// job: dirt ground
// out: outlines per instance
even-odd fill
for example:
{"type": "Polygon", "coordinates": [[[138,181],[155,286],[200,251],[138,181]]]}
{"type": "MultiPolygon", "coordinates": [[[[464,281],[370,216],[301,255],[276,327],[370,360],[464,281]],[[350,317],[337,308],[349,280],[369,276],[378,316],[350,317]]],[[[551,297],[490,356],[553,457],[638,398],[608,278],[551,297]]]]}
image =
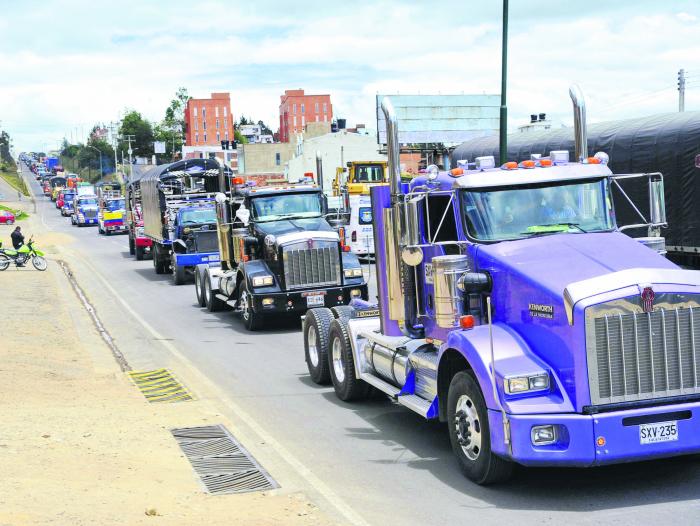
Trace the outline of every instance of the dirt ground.
{"type": "MultiPolygon", "coordinates": [[[[0,525],[48,524],[83,525],[141,524],[188,525],[203,523],[210,525],[317,525],[334,523],[302,494],[284,492],[284,488],[270,492],[217,496],[208,495],[169,432],[173,428],[220,423],[215,412],[202,401],[149,405],[116,363],[56,261],[56,247],[66,242],[69,236],[47,232],[34,215],[22,223],[23,229],[34,233],[40,247],[48,252],[49,270],[40,273],[30,266],[18,269],[14,265],[0,274],[0,296],[4,308],[0,323],[0,525]]],[[[10,228],[0,227],[0,238],[9,243],[10,228]]],[[[18,205],[31,210],[30,203],[18,205]]]]}

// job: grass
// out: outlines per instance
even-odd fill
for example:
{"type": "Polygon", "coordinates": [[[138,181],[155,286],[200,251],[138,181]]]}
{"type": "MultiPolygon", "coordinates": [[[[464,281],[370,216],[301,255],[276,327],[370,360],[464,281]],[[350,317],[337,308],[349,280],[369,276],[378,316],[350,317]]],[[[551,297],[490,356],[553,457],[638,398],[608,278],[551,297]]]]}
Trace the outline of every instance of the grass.
{"type": "Polygon", "coordinates": [[[29,196],[29,192],[23,179],[19,175],[16,171],[7,171],[1,170],[0,175],[8,184],[16,190],[20,191],[24,196],[29,196]]]}
{"type": "Polygon", "coordinates": [[[0,210],[3,210],[8,211],[14,214],[15,216],[15,220],[17,221],[25,219],[29,217],[28,214],[23,211],[15,209],[2,205],[0,205],[0,210]]]}

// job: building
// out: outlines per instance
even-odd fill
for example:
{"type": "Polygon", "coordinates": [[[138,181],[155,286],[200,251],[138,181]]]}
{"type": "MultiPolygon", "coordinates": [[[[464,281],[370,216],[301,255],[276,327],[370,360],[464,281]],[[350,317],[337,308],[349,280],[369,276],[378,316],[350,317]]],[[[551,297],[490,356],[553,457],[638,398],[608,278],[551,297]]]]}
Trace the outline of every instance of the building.
{"type": "Polygon", "coordinates": [[[332,106],[329,94],[321,95],[306,95],[303,89],[287,90],[280,98],[279,115],[280,120],[279,141],[285,143],[290,141],[296,133],[301,133],[307,123],[314,122],[331,122],[333,118],[332,106]]]}
{"type": "Polygon", "coordinates": [[[263,133],[261,126],[256,124],[248,124],[244,125],[240,125],[237,130],[249,141],[247,142],[253,144],[266,143],[270,143],[274,142],[272,134],[267,134],[263,133]]]}
{"type": "Polygon", "coordinates": [[[545,113],[541,113],[537,114],[530,114],[530,123],[524,125],[518,126],[518,131],[522,133],[533,131],[542,131],[551,129],[552,121],[547,119],[545,113]]]}
{"type": "Polygon", "coordinates": [[[185,108],[185,146],[202,147],[206,146],[222,148],[222,141],[234,141],[234,120],[231,110],[230,93],[212,93],[211,98],[203,99],[189,99],[185,108]]]}
{"type": "Polygon", "coordinates": [[[237,152],[237,165],[239,174],[244,175],[275,174],[280,176],[284,175],[286,163],[293,157],[295,150],[295,144],[289,143],[273,143],[271,144],[261,143],[238,144],[237,152]]]}
{"type": "Polygon", "coordinates": [[[296,181],[309,172],[316,174],[316,151],[321,153],[324,178],[324,189],[327,193],[331,191],[337,168],[342,167],[349,161],[387,161],[387,155],[378,152],[377,136],[373,135],[352,133],[343,130],[336,133],[332,133],[310,138],[305,138],[303,142],[296,145],[296,154],[287,164],[286,174],[289,181],[296,181]]]}

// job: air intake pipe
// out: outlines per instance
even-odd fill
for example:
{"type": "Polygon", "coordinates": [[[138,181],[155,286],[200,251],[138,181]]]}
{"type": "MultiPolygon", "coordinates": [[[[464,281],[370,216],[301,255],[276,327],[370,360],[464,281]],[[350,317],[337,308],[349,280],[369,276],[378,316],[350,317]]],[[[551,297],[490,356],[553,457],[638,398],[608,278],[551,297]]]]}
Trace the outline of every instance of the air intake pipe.
{"type": "Polygon", "coordinates": [[[586,112],[585,101],[583,93],[578,85],[575,84],[570,87],[569,92],[573,104],[575,143],[575,158],[578,163],[588,157],[587,142],[587,135],[586,112]]]}
{"type": "MultiPolygon", "coordinates": [[[[414,325],[416,321],[416,291],[414,270],[401,261],[400,256],[402,247],[400,245],[403,238],[402,225],[404,221],[404,209],[405,205],[404,196],[401,191],[401,183],[398,128],[398,120],[390,98],[386,97],[382,100],[381,108],[385,118],[389,182],[391,193],[391,201],[393,212],[393,219],[392,223],[393,229],[393,246],[391,251],[398,260],[398,275],[393,279],[399,279],[403,305],[403,325],[401,329],[404,334],[411,338],[423,338],[423,331],[415,329],[414,325]]],[[[389,269],[377,269],[378,273],[383,272],[389,269]]]]}
{"type": "Polygon", "coordinates": [[[324,188],[323,170],[322,165],[322,155],[320,151],[316,151],[316,164],[317,178],[317,182],[322,192],[323,192],[324,188]]]}

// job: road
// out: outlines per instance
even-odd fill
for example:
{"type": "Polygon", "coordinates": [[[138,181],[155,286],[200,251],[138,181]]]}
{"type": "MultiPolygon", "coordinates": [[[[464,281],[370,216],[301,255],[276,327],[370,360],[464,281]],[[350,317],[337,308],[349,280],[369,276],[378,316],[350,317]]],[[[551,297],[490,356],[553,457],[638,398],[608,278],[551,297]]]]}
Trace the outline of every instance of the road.
{"type": "MultiPolygon", "coordinates": [[[[51,202],[39,197],[39,212],[50,230],[76,237],[70,248],[83,255],[87,264],[108,281],[124,302],[166,341],[168,346],[143,345],[121,332],[119,325],[105,323],[130,362],[136,366],[160,365],[168,352],[177,351],[220,390],[221,395],[253,417],[259,431],[279,444],[292,459],[286,468],[303,474],[302,483],[314,480],[321,496],[330,497],[325,505],[350,509],[367,523],[385,526],[437,524],[560,524],[565,522],[581,524],[700,524],[700,459],[693,457],[584,470],[519,469],[511,482],[498,487],[481,488],[468,481],[458,471],[444,426],[421,418],[379,396],[363,402],[345,404],[336,399],[332,388],[315,386],[309,379],[303,357],[303,346],[299,323],[284,323],[260,333],[249,333],[231,312],[212,314],[196,307],[193,285],[173,286],[169,277],[156,275],[150,261],[137,262],[129,256],[126,236],[99,237],[95,228],[76,228],[58,214],[51,202]]],[[[104,300],[98,311],[109,314],[111,306],[104,300]]]]}

